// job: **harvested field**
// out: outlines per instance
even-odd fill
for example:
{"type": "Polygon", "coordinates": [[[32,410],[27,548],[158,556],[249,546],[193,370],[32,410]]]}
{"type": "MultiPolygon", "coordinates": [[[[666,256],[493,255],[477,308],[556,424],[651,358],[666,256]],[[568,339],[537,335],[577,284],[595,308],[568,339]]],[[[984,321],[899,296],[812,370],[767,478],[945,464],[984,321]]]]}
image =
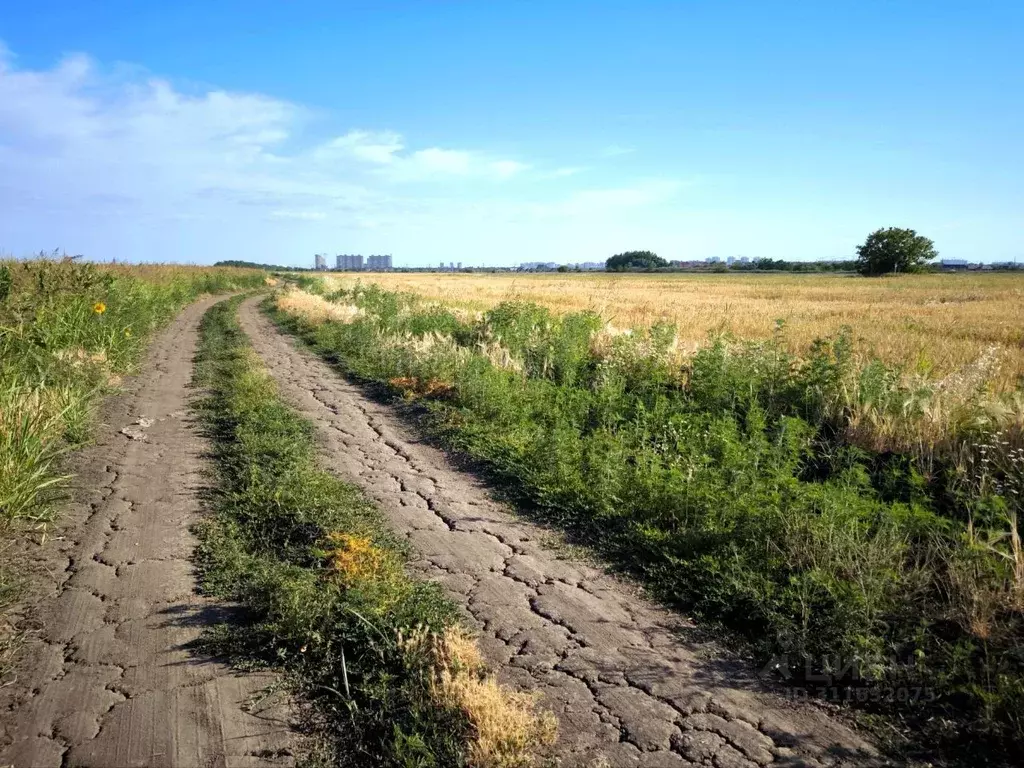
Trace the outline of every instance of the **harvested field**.
{"type": "Polygon", "coordinates": [[[641,328],[665,321],[678,325],[681,341],[693,347],[706,342],[709,333],[727,332],[745,340],[771,337],[779,320],[785,321],[784,335],[791,351],[803,351],[815,339],[849,326],[864,353],[874,354],[886,362],[934,377],[942,377],[993,353],[1000,361],[991,383],[1002,392],[1014,388],[1024,373],[1024,276],[1011,274],[937,274],[875,279],[836,275],[734,274],[490,274],[368,273],[359,275],[331,275],[329,282],[341,286],[370,281],[390,290],[412,291],[424,297],[473,311],[482,311],[509,300],[534,302],[560,313],[593,310],[620,328],[641,328]]]}

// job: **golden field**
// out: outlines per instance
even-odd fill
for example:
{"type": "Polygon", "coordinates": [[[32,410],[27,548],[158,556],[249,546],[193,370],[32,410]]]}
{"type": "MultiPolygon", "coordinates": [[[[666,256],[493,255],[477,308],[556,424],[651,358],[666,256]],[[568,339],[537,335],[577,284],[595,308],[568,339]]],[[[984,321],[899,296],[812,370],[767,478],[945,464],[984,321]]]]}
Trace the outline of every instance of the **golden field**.
{"type": "Polygon", "coordinates": [[[508,299],[534,302],[560,313],[593,309],[619,328],[638,328],[665,321],[678,325],[681,344],[695,348],[707,340],[709,333],[728,332],[739,338],[763,338],[772,334],[779,319],[785,322],[785,336],[793,351],[804,349],[814,340],[849,325],[861,351],[928,377],[942,377],[983,360],[996,360],[989,382],[999,392],[1019,387],[1024,373],[1024,274],[932,274],[873,279],[842,275],[757,274],[570,274],[366,273],[360,275],[334,274],[327,279],[339,287],[350,286],[359,281],[376,283],[387,289],[409,291],[452,306],[480,312],[508,299]]]}

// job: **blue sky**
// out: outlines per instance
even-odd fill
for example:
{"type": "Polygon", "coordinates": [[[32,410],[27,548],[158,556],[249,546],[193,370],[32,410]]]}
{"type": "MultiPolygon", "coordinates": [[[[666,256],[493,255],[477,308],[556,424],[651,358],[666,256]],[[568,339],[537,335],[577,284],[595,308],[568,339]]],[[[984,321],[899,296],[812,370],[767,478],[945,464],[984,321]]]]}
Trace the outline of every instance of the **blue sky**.
{"type": "Polygon", "coordinates": [[[392,252],[398,265],[427,265],[442,259],[474,264],[598,260],[626,249],[651,249],[670,259],[739,255],[799,259],[847,257],[870,230],[883,226],[909,226],[934,239],[942,257],[992,261],[1024,257],[1024,3],[1014,2],[440,2],[38,2],[4,4],[0,24],[0,250],[17,255],[58,247],[94,258],[212,262],[223,257],[306,265],[314,252],[392,252]]]}

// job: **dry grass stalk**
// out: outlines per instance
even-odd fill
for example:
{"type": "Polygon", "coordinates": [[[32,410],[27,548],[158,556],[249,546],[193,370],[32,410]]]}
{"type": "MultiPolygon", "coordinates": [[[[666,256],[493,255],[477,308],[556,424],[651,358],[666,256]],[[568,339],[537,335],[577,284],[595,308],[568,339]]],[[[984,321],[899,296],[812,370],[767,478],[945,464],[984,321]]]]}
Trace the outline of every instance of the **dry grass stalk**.
{"type": "Polygon", "coordinates": [[[500,684],[488,673],[475,640],[464,629],[449,626],[442,634],[430,633],[424,627],[414,631],[410,637],[400,640],[406,653],[413,656],[428,655],[436,671],[431,686],[431,695],[439,705],[456,709],[462,712],[472,726],[473,732],[469,747],[468,764],[474,768],[525,768],[535,764],[534,752],[539,747],[553,743],[556,735],[556,720],[552,713],[537,708],[537,696],[513,691],[500,684]]]}
{"type": "Polygon", "coordinates": [[[364,311],[353,305],[330,302],[320,296],[296,289],[291,289],[278,295],[276,299],[276,305],[279,310],[296,315],[311,323],[316,324],[328,321],[344,323],[350,323],[362,316],[364,311]]]}

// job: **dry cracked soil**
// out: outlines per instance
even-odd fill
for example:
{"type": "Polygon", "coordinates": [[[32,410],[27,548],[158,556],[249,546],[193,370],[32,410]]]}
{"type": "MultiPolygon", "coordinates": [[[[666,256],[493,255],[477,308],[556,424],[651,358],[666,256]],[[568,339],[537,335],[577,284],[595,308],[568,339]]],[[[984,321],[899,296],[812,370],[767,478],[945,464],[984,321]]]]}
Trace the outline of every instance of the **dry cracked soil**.
{"type": "Polygon", "coordinates": [[[0,689],[0,766],[37,767],[201,766],[235,768],[293,764],[292,709],[281,695],[272,693],[273,677],[266,674],[237,674],[224,663],[199,655],[192,647],[204,628],[229,617],[231,608],[198,596],[190,558],[195,543],[189,529],[199,515],[206,445],[189,418],[190,383],[199,319],[215,299],[205,299],[186,308],[152,344],[141,372],[123,393],[106,404],[95,442],[75,458],[74,497],[62,514],[61,527],[40,547],[25,547],[24,565],[36,573],[37,591],[22,621],[30,627],[13,680],[0,689]]]}
{"type": "MultiPolygon", "coordinates": [[[[481,648],[503,683],[535,692],[559,720],[559,738],[549,756],[560,766],[717,766],[872,766],[886,763],[864,737],[818,708],[794,704],[760,687],[749,669],[696,638],[692,623],[644,599],[633,586],[550,545],[558,534],[515,516],[479,480],[422,439],[391,406],[379,403],[274,327],[252,298],[241,305],[241,324],[287,400],[317,427],[324,467],[364,489],[418,554],[411,566],[420,576],[440,582],[479,633],[481,648]]],[[[216,300],[206,299],[188,307],[154,343],[140,377],[107,407],[98,440],[76,459],[76,497],[65,512],[62,531],[47,544],[25,553],[33,569],[42,575],[39,600],[24,620],[36,628],[28,636],[16,679],[0,691],[0,766],[263,766],[292,764],[297,741],[292,725],[294,711],[265,674],[240,674],[191,648],[204,627],[230,616],[230,608],[197,595],[189,557],[194,544],[189,528],[199,515],[205,444],[187,416],[199,317],[216,300]]]]}

